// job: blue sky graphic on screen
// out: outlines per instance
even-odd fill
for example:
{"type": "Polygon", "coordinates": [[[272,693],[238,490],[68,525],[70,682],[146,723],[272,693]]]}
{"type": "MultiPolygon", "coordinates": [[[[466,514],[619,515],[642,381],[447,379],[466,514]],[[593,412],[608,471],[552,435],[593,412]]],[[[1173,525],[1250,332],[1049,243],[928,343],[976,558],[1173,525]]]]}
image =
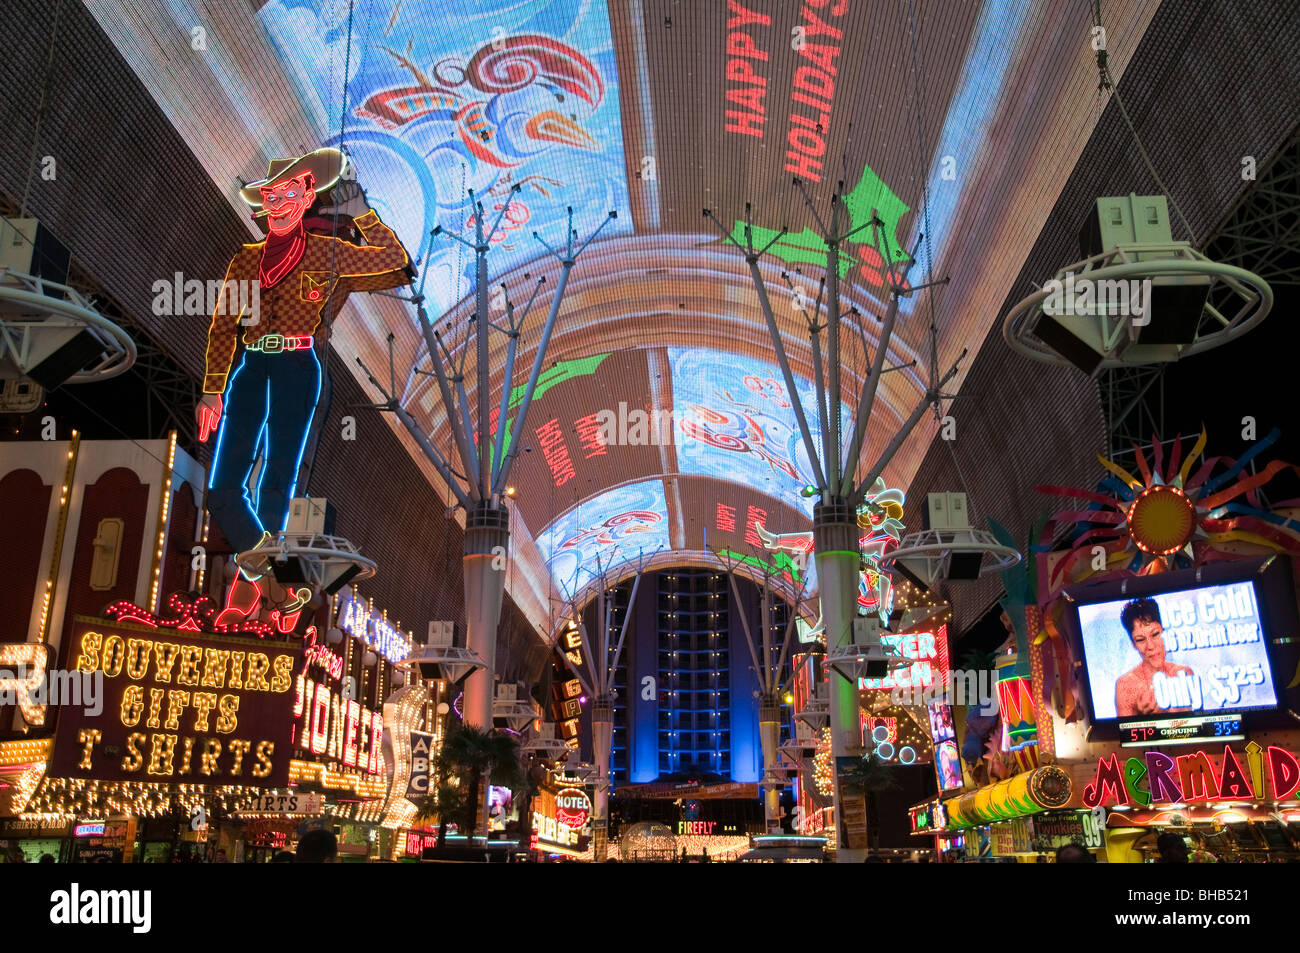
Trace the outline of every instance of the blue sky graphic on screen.
{"type": "Polygon", "coordinates": [[[1129,598],[1078,607],[1087,671],[1097,720],[1221,713],[1275,707],[1276,698],[1254,584],[1250,581],[1180,590],[1134,599],[1129,598]]]}
{"type": "MultiPolygon", "coordinates": [[[[487,210],[485,227],[494,222],[514,183],[522,186],[492,242],[491,267],[495,275],[548,253],[532,236],[534,230],[555,248],[563,244],[568,205],[574,207],[574,227],[584,237],[614,209],[628,209],[617,69],[605,3],[570,0],[484,0],[462,7],[455,30],[437,31],[427,28],[443,13],[435,0],[376,0],[356,4],[350,57],[347,49],[349,4],[328,0],[273,0],[258,12],[326,145],[337,145],[346,66],[348,110],[344,138],[372,205],[427,274],[424,292],[431,306],[443,311],[471,292],[475,256],[451,239],[429,237],[435,225],[473,240],[473,209],[468,193],[471,188],[487,210]]],[[[601,233],[605,238],[632,231],[631,216],[623,215],[601,233]]]]}
{"type": "MultiPolygon", "coordinates": [[[[801,495],[803,487],[816,483],[779,368],[735,354],[700,348],[668,348],[672,372],[676,453],[679,472],[743,483],[776,498],[811,517],[815,500],[801,495]]],[[[809,380],[794,378],[819,452],[821,443],[815,389],[809,380]]],[[[851,432],[851,416],[847,407],[841,406],[841,431],[851,432]]],[[[796,529],[792,527],[768,527],[779,532],[796,529]]]]}
{"type": "Polygon", "coordinates": [[[603,493],[568,511],[537,536],[537,544],[551,571],[552,577],[563,598],[568,599],[601,572],[628,560],[636,560],[641,552],[648,557],[656,551],[669,549],[669,523],[662,481],[654,480],[622,486],[603,493]]]}

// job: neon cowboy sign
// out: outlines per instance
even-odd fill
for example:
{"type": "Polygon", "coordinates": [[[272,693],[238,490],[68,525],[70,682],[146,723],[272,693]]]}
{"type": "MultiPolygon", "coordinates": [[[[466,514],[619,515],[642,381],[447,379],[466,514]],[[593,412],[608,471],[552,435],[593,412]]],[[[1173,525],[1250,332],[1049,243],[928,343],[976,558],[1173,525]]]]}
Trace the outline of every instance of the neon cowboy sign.
{"type": "Polygon", "coordinates": [[[338,612],[338,627],[357,638],[392,663],[401,662],[411,654],[411,641],[408,636],[379,615],[374,615],[366,601],[354,595],[341,605],[338,612]]]}
{"type": "Polygon", "coordinates": [[[1221,799],[1282,801],[1293,795],[1300,786],[1300,759],[1285,749],[1275,746],[1264,749],[1253,741],[1245,745],[1243,757],[1225,745],[1217,767],[1203,748],[1175,757],[1154,750],[1145,752],[1144,758],[1130,757],[1123,763],[1117,753],[1099,761],[1094,780],[1083,789],[1082,800],[1086,807],[1124,805],[1146,807],[1154,803],[1198,802],[1221,799]]]}

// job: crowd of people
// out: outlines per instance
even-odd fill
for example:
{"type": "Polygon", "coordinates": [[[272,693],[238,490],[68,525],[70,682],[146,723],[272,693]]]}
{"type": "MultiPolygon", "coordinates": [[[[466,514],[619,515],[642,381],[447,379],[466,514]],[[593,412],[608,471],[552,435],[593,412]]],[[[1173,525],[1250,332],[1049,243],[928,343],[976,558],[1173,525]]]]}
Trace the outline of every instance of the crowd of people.
{"type": "MultiPolygon", "coordinates": [[[[339,863],[338,841],[333,833],[324,829],[313,829],[304,833],[298,842],[296,851],[284,850],[278,852],[272,859],[273,863],[339,863]]],[[[149,857],[143,862],[202,863],[229,863],[225,849],[218,848],[209,851],[205,854],[174,852],[171,858],[158,861],[149,857]]],[[[5,851],[4,863],[25,863],[26,859],[15,842],[5,851]]],[[[95,863],[110,863],[117,862],[112,856],[104,854],[85,861],[95,863]]],[[[43,853],[37,862],[42,864],[57,863],[58,859],[53,854],[43,853]]]]}

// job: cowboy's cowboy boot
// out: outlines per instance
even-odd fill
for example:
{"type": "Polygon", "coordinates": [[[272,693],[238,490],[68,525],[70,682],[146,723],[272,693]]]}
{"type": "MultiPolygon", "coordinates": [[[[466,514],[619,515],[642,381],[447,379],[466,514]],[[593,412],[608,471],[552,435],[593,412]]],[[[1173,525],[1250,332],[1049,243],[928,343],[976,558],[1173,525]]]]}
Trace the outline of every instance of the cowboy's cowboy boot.
{"type": "Polygon", "coordinates": [[[290,597],[282,608],[282,612],[286,615],[297,612],[305,607],[312,597],[312,590],[307,587],[299,587],[295,590],[291,590],[290,597]]]}
{"type": "Polygon", "coordinates": [[[270,532],[264,531],[262,536],[254,546],[235,556],[236,563],[239,567],[241,576],[250,581],[255,581],[265,576],[270,567],[270,555],[263,554],[262,550],[275,544],[275,539],[270,532]]]}
{"type": "Polygon", "coordinates": [[[301,610],[312,597],[312,590],[306,586],[283,586],[272,576],[268,576],[264,581],[266,585],[266,595],[270,604],[279,608],[282,617],[286,617],[301,610]]]}
{"type": "Polygon", "coordinates": [[[227,592],[226,604],[222,611],[214,618],[214,625],[232,625],[244,620],[257,611],[261,602],[262,592],[257,582],[249,581],[240,573],[227,592]]]}

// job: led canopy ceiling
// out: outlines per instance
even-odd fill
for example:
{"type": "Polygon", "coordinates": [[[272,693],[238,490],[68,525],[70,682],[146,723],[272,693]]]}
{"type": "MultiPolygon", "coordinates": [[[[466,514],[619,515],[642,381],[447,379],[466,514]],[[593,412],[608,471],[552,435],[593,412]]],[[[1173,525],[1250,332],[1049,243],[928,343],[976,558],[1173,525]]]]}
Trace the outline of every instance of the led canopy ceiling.
{"type": "MultiPolygon", "coordinates": [[[[185,0],[86,0],[89,8],[237,213],[261,237],[239,196],[240,184],[262,176],[269,160],[328,144],[348,151],[370,202],[419,265],[416,287],[442,340],[459,355],[473,308],[474,254],[445,235],[473,238],[476,199],[490,221],[505,212],[488,257],[493,321],[527,300],[542,277],[545,302],[559,270],[546,245],[562,247],[571,207],[574,229],[586,236],[615,208],[619,213],[576,265],[560,310],[514,472],[512,597],[534,621],[549,628],[561,604],[608,564],[612,582],[645,552],[672,551],[680,564],[709,563],[719,549],[770,562],[754,523],[775,534],[807,531],[813,502],[799,491],[812,481],[747,265],[700,215],[709,207],[726,229],[753,220],[755,244],[776,240],[761,267],[804,403],[814,408],[814,359],[805,315],[814,315],[825,261],[815,216],[791,185],[797,176],[824,215],[837,191],[856,231],[839,259],[848,350],[840,356],[846,405],[826,414],[848,433],[879,338],[890,267],[917,258],[909,279],[920,284],[928,270],[952,279],[943,291],[904,297],[861,454],[873,461],[926,390],[933,319],[941,369],[983,341],[1098,118],[1089,4],[993,0],[908,6],[847,0],[607,3],[600,0],[279,0],[216,4],[185,0]]],[[[331,344],[368,389],[354,359],[386,369],[391,335],[399,396],[438,448],[451,451],[450,429],[434,382],[412,370],[429,364],[413,303],[392,297],[354,295],[335,322],[331,344]]],[[[1107,11],[1111,73],[1118,81],[1158,4],[1138,2],[1107,11]]],[[[521,386],[536,353],[539,317],[524,328],[512,381],[504,381],[505,342],[497,335],[490,354],[492,392],[521,386]]],[[[927,416],[881,474],[890,487],[907,488],[934,434],[927,416]]],[[[387,418],[440,497],[447,487],[400,424],[387,418]]],[[[473,354],[464,375],[468,401],[475,406],[473,354]]]]}

